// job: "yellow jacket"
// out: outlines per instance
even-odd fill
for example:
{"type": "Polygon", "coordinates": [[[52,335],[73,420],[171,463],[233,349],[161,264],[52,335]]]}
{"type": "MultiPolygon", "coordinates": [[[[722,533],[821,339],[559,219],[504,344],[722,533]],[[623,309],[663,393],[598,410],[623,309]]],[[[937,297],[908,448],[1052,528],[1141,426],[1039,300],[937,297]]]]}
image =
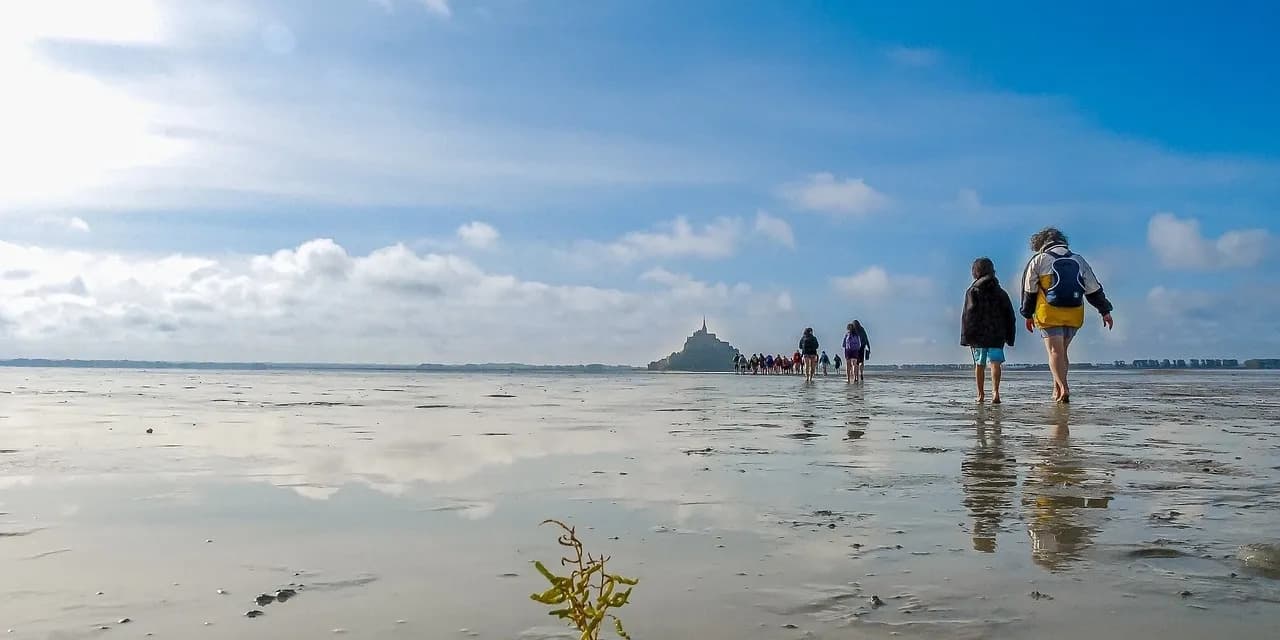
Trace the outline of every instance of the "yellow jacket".
{"type": "Polygon", "coordinates": [[[1086,300],[1104,314],[1112,310],[1102,291],[1102,287],[1085,258],[1071,252],[1065,245],[1054,245],[1035,255],[1027,265],[1023,279],[1023,295],[1022,316],[1033,319],[1038,327],[1065,327],[1078,328],[1084,325],[1084,299],[1075,306],[1056,306],[1049,304],[1046,293],[1055,281],[1054,261],[1065,258],[1077,261],[1079,269],[1080,285],[1086,300]]]}

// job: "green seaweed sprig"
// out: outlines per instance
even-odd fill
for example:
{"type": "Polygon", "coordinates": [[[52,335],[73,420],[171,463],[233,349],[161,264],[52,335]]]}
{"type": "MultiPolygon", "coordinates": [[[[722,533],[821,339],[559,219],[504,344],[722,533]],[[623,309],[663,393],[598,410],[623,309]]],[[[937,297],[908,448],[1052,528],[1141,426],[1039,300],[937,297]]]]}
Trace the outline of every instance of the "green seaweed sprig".
{"type": "Polygon", "coordinates": [[[537,570],[552,585],[546,591],[530,595],[532,600],[556,608],[548,613],[567,622],[581,633],[580,640],[599,640],[602,626],[606,621],[612,621],[617,636],[624,640],[631,640],[620,619],[611,611],[627,605],[634,586],[638,584],[638,580],[606,572],[606,563],[610,560],[609,556],[594,556],[584,551],[583,543],[577,538],[575,529],[558,520],[548,519],[542,525],[554,525],[563,531],[558,539],[558,544],[570,550],[561,560],[561,566],[570,568],[570,574],[563,576],[554,574],[541,562],[534,563],[537,570]]]}

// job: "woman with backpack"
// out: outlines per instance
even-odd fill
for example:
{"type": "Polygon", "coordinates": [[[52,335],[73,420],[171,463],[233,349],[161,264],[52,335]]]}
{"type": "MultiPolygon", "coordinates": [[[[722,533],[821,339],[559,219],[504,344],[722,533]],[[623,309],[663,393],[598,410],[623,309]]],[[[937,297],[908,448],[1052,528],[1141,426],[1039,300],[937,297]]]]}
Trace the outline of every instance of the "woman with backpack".
{"type": "Polygon", "coordinates": [[[1026,330],[1033,333],[1038,326],[1044,339],[1054,383],[1054,401],[1064,403],[1070,402],[1070,391],[1067,379],[1069,364],[1068,350],[1071,342],[1084,322],[1084,305],[1086,301],[1100,313],[1104,325],[1110,330],[1113,326],[1112,312],[1113,306],[1107,298],[1100,283],[1084,258],[1069,249],[1067,238],[1059,229],[1048,227],[1034,234],[1030,240],[1030,247],[1035,254],[1028,263],[1023,276],[1021,314],[1025,319],[1026,330]]]}
{"type": "Polygon", "coordinates": [[[858,320],[855,320],[847,326],[847,332],[844,338],[843,347],[845,356],[846,378],[847,383],[860,382],[864,377],[864,360],[870,356],[870,346],[866,331],[858,320]]]}

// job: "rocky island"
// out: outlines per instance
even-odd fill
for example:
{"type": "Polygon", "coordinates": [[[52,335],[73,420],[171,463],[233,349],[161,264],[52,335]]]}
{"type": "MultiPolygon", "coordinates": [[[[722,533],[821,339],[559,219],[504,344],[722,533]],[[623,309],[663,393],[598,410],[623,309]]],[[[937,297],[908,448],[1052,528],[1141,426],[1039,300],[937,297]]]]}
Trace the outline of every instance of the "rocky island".
{"type": "Polygon", "coordinates": [[[709,332],[704,318],[702,327],[687,338],[682,350],[671,354],[665,358],[649,363],[648,370],[653,371],[727,372],[733,370],[733,358],[740,352],[727,342],[721,340],[713,333],[709,332]]]}

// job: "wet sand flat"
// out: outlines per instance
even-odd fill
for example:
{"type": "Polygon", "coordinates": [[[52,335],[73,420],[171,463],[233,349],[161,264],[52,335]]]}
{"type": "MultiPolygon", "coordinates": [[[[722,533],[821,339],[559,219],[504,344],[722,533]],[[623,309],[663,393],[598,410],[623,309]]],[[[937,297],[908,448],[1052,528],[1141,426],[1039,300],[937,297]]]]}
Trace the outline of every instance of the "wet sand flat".
{"type": "Polygon", "coordinates": [[[852,388],[833,376],[806,387],[799,378],[720,375],[487,375],[0,369],[0,633],[9,638],[365,638],[571,638],[527,594],[544,588],[530,562],[559,558],[554,532],[537,523],[555,517],[576,524],[589,549],[612,554],[611,569],[642,580],[623,615],[634,638],[1136,638],[1273,637],[1280,625],[1280,576],[1242,562],[1241,546],[1280,543],[1280,376],[1263,372],[1077,373],[1070,407],[1050,405],[1047,373],[1009,373],[1002,407],[974,405],[969,374],[879,374],[852,388]],[[259,605],[256,596],[294,589],[298,595],[259,605]]]}

